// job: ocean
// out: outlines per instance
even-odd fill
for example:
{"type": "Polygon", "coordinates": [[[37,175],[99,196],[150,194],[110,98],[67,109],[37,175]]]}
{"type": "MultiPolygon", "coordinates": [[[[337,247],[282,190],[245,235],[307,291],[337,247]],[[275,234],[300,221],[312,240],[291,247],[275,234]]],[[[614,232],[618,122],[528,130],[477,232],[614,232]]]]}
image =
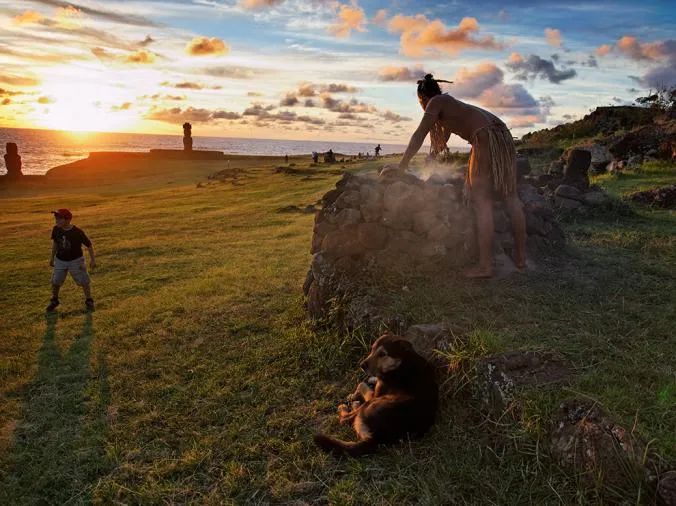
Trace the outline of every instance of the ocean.
{"type": "MultiPolygon", "coordinates": [[[[0,128],[0,149],[4,155],[6,142],[13,142],[17,144],[22,161],[22,170],[24,174],[45,174],[50,168],[88,157],[90,151],[139,151],[146,152],[151,149],[183,149],[182,136],[143,134],[83,132],[69,132],[46,130],[0,128]]],[[[373,154],[377,142],[366,143],[256,139],[193,136],[193,149],[215,150],[230,154],[259,155],[294,155],[309,154],[313,151],[323,152],[333,148],[334,152],[351,155],[369,152],[373,154]]],[[[406,145],[388,144],[381,144],[382,154],[403,153],[406,145]]],[[[0,165],[0,174],[7,173],[3,159],[0,165]]]]}

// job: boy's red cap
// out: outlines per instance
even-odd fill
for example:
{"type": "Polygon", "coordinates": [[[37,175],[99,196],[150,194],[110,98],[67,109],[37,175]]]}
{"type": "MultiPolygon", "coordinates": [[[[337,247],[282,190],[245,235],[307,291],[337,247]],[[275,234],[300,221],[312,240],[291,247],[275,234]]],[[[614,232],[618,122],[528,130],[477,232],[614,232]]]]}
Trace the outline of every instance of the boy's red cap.
{"type": "Polygon", "coordinates": [[[72,213],[67,209],[63,208],[55,211],[52,211],[52,214],[60,216],[67,220],[72,219],[72,213]]]}

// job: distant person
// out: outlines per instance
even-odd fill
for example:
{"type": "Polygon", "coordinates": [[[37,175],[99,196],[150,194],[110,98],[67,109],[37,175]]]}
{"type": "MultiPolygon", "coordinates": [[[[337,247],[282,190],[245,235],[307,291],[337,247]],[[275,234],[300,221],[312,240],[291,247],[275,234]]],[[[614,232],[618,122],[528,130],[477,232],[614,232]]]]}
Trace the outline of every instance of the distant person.
{"type": "Polygon", "coordinates": [[[312,159],[313,163],[318,163],[319,157],[319,153],[315,151],[313,151],[312,154],[312,159]]]}
{"type": "Polygon", "coordinates": [[[285,163],[287,163],[288,165],[289,159],[288,154],[285,154],[285,158],[284,156],[285,163]]]}
{"type": "Polygon", "coordinates": [[[380,153],[382,149],[379,143],[375,148],[375,157],[379,159],[380,153]]]}
{"type": "Polygon", "coordinates": [[[401,171],[407,168],[410,161],[420,148],[428,133],[430,133],[433,154],[443,153],[452,132],[461,137],[472,145],[466,184],[469,200],[473,207],[476,219],[479,255],[478,264],[465,270],[464,275],[470,278],[488,278],[493,276],[493,251],[492,244],[494,232],[493,201],[497,198],[504,201],[512,223],[515,242],[514,263],[519,270],[524,270],[526,265],[526,227],[522,204],[517,193],[516,156],[513,138],[508,128],[498,117],[483,109],[460,101],[449,95],[441,92],[438,82],[428,73],[418,84],[417,91],[419,102],[425,112],[417,129],[412,136],[398,167],[401,171]]]}
{"type": "Polygon", "coordinates": [[[52,285],[52,298],[46,310],[50,312],[54,311],[59,304],[59,292],[69,272],[77,285],[82,287],[85,298],[85,308],[89,311],[94,311],[94,301],[91,296],[90,278],[88,274],[82,249],[83,245],[88,249],[90,260],[90,267],[95,269],[96,263],[92,243],[83,231],[71,223],[72,213],[67,209],[60,209],[52,211],[56,224],[53,229],[51,236],[53,244],[49,265],[54,268],[51,281],[52,285]]]}

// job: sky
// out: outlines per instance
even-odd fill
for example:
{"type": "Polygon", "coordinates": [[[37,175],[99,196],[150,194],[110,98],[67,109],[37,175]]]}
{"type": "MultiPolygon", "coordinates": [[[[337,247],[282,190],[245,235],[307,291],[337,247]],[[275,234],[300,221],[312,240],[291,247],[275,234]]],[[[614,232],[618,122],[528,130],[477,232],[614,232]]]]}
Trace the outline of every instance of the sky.
{"type": "MultiPolygon", "coordinates": [[[[629,104],[652,89],[676,85],[676,7],[661,1],[623,2],[466,1],[430,2],[423,0],[366,1],[292,0],[119,0],[115,2],[88,0],[0,0],[0,127],[182,134],[182,122],[193,123],[193,135],[314,140],[407,142],[423,115],[416,97],[416,81],[429,72],[437,78],[454,81],[442,89],[458,99],[483,107],[503,118],[515,136],[580,118],[597,106],[629,104]]],[[[454,137],[450,144],[461,146],[467,143],[454,137]]]]}

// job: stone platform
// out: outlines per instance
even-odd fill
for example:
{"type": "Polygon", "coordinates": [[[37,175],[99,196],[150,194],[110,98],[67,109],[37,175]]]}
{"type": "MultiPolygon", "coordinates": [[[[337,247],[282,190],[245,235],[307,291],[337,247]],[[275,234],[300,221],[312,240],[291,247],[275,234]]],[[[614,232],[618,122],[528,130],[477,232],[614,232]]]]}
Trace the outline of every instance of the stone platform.
{"type": "Polygon", "coordinates": [[[108,160],[113,159],[121,159],[125,160],[132,159],[165,159],[188,160],[224,160],[226,155],[222,152],[216,151],[196,150],[192,151],[160,149],[152,149],[148,152],[112,152],[108,151],[100,152],[92,152],[88,155],[90,159],[99,159],[104,158],[108,160]]]}

